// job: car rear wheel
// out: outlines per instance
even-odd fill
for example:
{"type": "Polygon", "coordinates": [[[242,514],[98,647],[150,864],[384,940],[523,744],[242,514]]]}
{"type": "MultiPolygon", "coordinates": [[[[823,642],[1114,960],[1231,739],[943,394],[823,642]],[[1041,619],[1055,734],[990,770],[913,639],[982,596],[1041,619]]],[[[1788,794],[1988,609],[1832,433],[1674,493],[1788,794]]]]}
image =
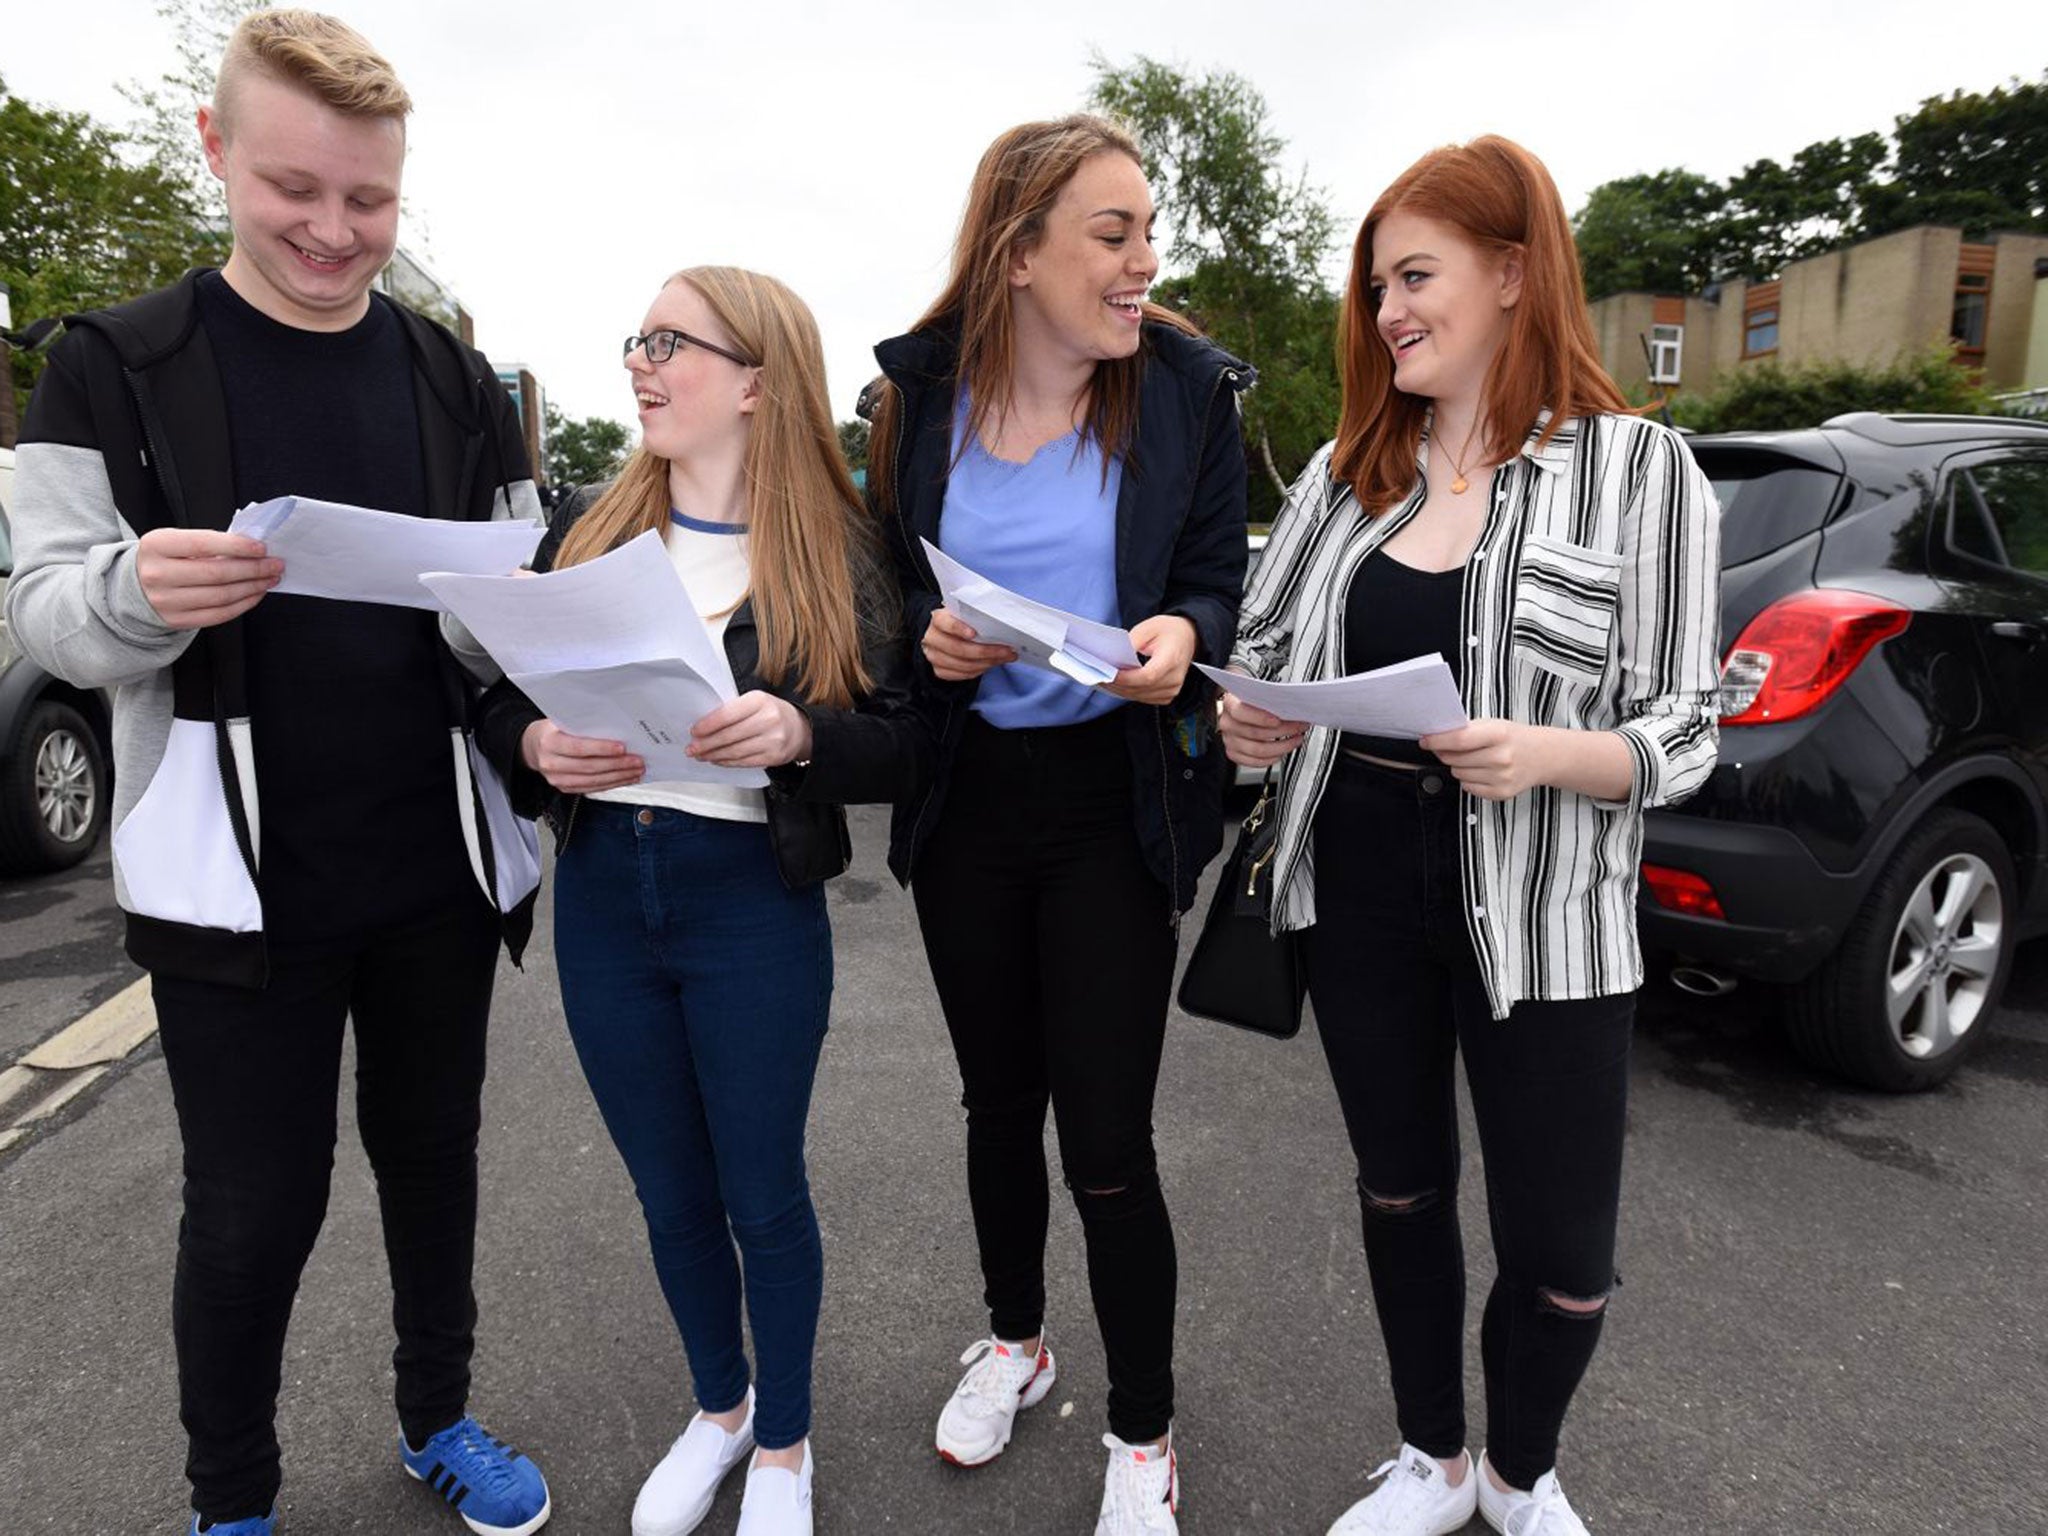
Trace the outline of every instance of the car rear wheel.
{"type": "Polygon", "coordinates": [[[46,700],[31,709],[16,750],[5,766],[5,782],[0,784],[0,868],[21,874],[66,868],[85,858],[96,844],[109,816],[105,759],[92,728],[80,713],[65,703],[46,700]]]}
{"type": "Polygon", "coordinates": [[[1919,1091],[1946,1081],[1982,1037],[2003,988],[2014,948],[2017,885],[2010,856],[1993,827],[1974,815],[1948,808],[1933,814],[1899,849],[1865,900],[1835,955],[1811,978],[1793,991],[1787,1015],[1791,1042],[1808,1060],[1866,1086],[1892,1091],[1919,1091]]]}

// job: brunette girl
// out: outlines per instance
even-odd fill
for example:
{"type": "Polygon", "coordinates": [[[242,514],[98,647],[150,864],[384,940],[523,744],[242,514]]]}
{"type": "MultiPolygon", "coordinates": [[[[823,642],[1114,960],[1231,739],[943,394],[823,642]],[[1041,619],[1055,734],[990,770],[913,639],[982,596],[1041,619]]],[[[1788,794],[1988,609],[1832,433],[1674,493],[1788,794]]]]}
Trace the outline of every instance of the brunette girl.
{"type": "Polygon", "coordinates": [[[1008,1444],[1018,1412],[1047,1396],[1056,1368],[1045,1338],[1044,1256],[1049,1207],[1042,1127],[1051,1104],[1066,1182],[1083,1223],[1092,1298],[1108,1361],[1109,1456],[1098,1530],[1104,1536],[1175,1530],[1176,1464],[1171,1442],[1176,1251],[1154,1155],[1151,1123],[1180,915],[1220,843],[1222,754],[1211,741],[1212,693],[1189,663],[1227,657],[1246,560],[1244,459],[1234,399],[1251,372],[1145,297],[1157,270],[1151,196],[1133,139],[1104,119],[1080,115],[1005,132],[979,162],[946,288],[908,334],[880,345],[870,483],[902,573],[925,705],[941,747],[930,791],[897,808],[891,866],[911,882],[929,961],[964,1083],[969,1188],[990,1326],[962,1359],[970,1367],[937,1420],[938,1453],[963,1467],[989,1462],[1008,1444]],[[1143,663],[1094,688],[1025,665],[944,609],[921,539],[994,582],[1073,613],[1125,628],[1143,663]]]}

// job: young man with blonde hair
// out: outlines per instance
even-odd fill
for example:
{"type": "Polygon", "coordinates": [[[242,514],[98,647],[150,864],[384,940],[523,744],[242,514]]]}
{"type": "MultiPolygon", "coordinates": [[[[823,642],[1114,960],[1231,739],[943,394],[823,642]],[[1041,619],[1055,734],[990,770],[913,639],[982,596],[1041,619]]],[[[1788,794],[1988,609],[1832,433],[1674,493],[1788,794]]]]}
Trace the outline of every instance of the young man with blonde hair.
{"type": "Polygon", "coordinates": [[[237,506],[289,493],[456,521],[539,513],[512,404],[485,359],[445,330],[371,292],[395,247],[409,98],[388,63],[343,23],[302,10],[252,13],[237,28],[198,126],[209,167],[225,182],[234,245],[225,266],[113,308],[73,317],[30,406],[18,457],[16,557],[6,613],[21,647],[74,685],[117,688],[114,865],[130,955],[148,969],[183,1142],[185,1185],[172,1306],[195,1533],[271,1536],[282,1475],[274,1419],[285,1335],[300,1275],[327,1208],[345,1021],[355,1029],[357,1120],[376,1179],[393,1288],[400,1461],[483,1536],[528,1536],[551,1512],[540,1471],[468,1417],[480,1103],[490,991],[499,945],[524,945],[538,871],[495,776],[467,740],[474,684],[425,612],[272,593],[282,567],[259,544],[223,531],[237,506]]]}

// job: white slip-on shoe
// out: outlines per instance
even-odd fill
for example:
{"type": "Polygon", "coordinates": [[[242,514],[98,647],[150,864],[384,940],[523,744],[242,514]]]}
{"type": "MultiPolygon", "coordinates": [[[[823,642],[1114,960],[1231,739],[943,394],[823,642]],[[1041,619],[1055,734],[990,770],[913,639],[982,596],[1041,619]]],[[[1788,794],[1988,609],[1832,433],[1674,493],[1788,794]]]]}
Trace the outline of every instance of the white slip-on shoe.
{"type": "Polygon", "coordinates": [[[700,1525],[710,1511],[722,1481],[754,1447],[754,1394],[750,1387],[746,1400],[747,1416],[737,1432],[727,1432],[698,1412],[641,1486],[631,1517],[632,1536],[686,1536],[700,1525]]]}
{"type": "Polygon", "coordinates": [[[1590,1536],[1588,1529],[1566,1501],[1554,1469],[1541,1477],[1527,1493],[1518,1490],[1498,1491],[1493,1484],[1482,1452],[1475,1479],[1479,1486],[1479,1511],[1488,1526],[1505,1536],[1590,1536]]]}
{"type": "Polygon", "coordinates": [[[961,1356],[961,1363],[970,1366],[940,1414],[935,1435],[935,1449],[944,1460],[963,1467],[979,1466],[997,1457],[1009,1443],[1018,1412],[1042,1401],[1057,1380],[1056,1363],[1042,1336],[1035,1355],[994,1337],[978,1341],[961,1356]]]}
{"type": "Polygon", "coordinates": [[[1102,1502],[1095,1536],[1176,1536],[1179,1487],[1177,1460],[1169,1433],[1164,1451],[1150,1444],[1132,1445],[1107,1432],[1102,1438],[1109,1455],[1102,1502]]]}
{"type": "Polygon", "coordinates": [[[1381,1465],[1372,1475],[1381,1485],[1342,1514],[1329,1530],[1328,1536],[1447,1536],[1469,1524],[1477,1506],[1482,1473],[1478,1464],[1467,1454],[1465,1479],[1456,1487],[1451,1486],[1441,1461],[1410,1444],[1403,1443],[1396,1458],[1381,1465]]]}
{"type": "Polygon", "coordinates": [[[810,1446],[806,1439],[800,1470],[760,1466],[758,1458],[748,1474],[736,1536],[813,1536],[812,1492],[814,1467],[810,1446]]]}

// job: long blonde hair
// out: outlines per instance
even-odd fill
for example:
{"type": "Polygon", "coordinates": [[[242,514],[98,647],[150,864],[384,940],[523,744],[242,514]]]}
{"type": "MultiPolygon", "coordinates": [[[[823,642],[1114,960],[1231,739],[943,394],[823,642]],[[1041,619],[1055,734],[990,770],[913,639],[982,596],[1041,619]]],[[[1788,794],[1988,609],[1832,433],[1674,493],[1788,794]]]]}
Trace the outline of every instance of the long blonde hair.
{"type": "MultiPolygon", "coordinates": [[[[750,570],[749,591],[760,636],[759,675],[772,684],[794,677],[797,691],[810,703],[846,708],[873,683],[862,660],[862,613],[855,589],[875,590],[876,555],[870,524],[854,512],[860,498],[841,453],[829,409],[822,344],[813,314],[800,298],[775,278],[735,267],[705,266],[680,270],[663,285],[686,282],[704,299],[738,350],[760,361],[760,392],[744,452],[750,570]]],[[[641,444],[610,486],[570,530],[555,561],[560,568],[593,558],[646,531],[665,528],[669,510],[668,461],[641,444]]]]}
{"type": "MultiPolygon", "coordinates": [[[[912,329],[946,326],[959,331],[958,378],[967,388],[970,405],[969,437],[982,434],[1006,415],[1013,395],[1016,351],[1009,271],[1017,254],[1035,247],[1044,236],[1047,217],[1063,190],[1086,161],[1100,154],[1119,154],[1142,166],[1142,153],[1136,138],[1120,124],[1095,114],[1077,113],[1059,119],[1024,123],[1004,132],[985,150],[972,180],[945,287],[912,329]]],[[[1140,353],[1097,363],[1093,373],[1083,431],[1101,453],[1106,474],[1109,461],[1127,451],[1136,431],[1144,356],[1140,353]]],[[[885,508],[893,494],[893,453],[900,430],[900,403],[892,384],[876,396],[868,470],[885,508]]],[[[1143,316],[1190,334],[1200,334],[1184,316],[1148,301],[1143,316]]]]}

